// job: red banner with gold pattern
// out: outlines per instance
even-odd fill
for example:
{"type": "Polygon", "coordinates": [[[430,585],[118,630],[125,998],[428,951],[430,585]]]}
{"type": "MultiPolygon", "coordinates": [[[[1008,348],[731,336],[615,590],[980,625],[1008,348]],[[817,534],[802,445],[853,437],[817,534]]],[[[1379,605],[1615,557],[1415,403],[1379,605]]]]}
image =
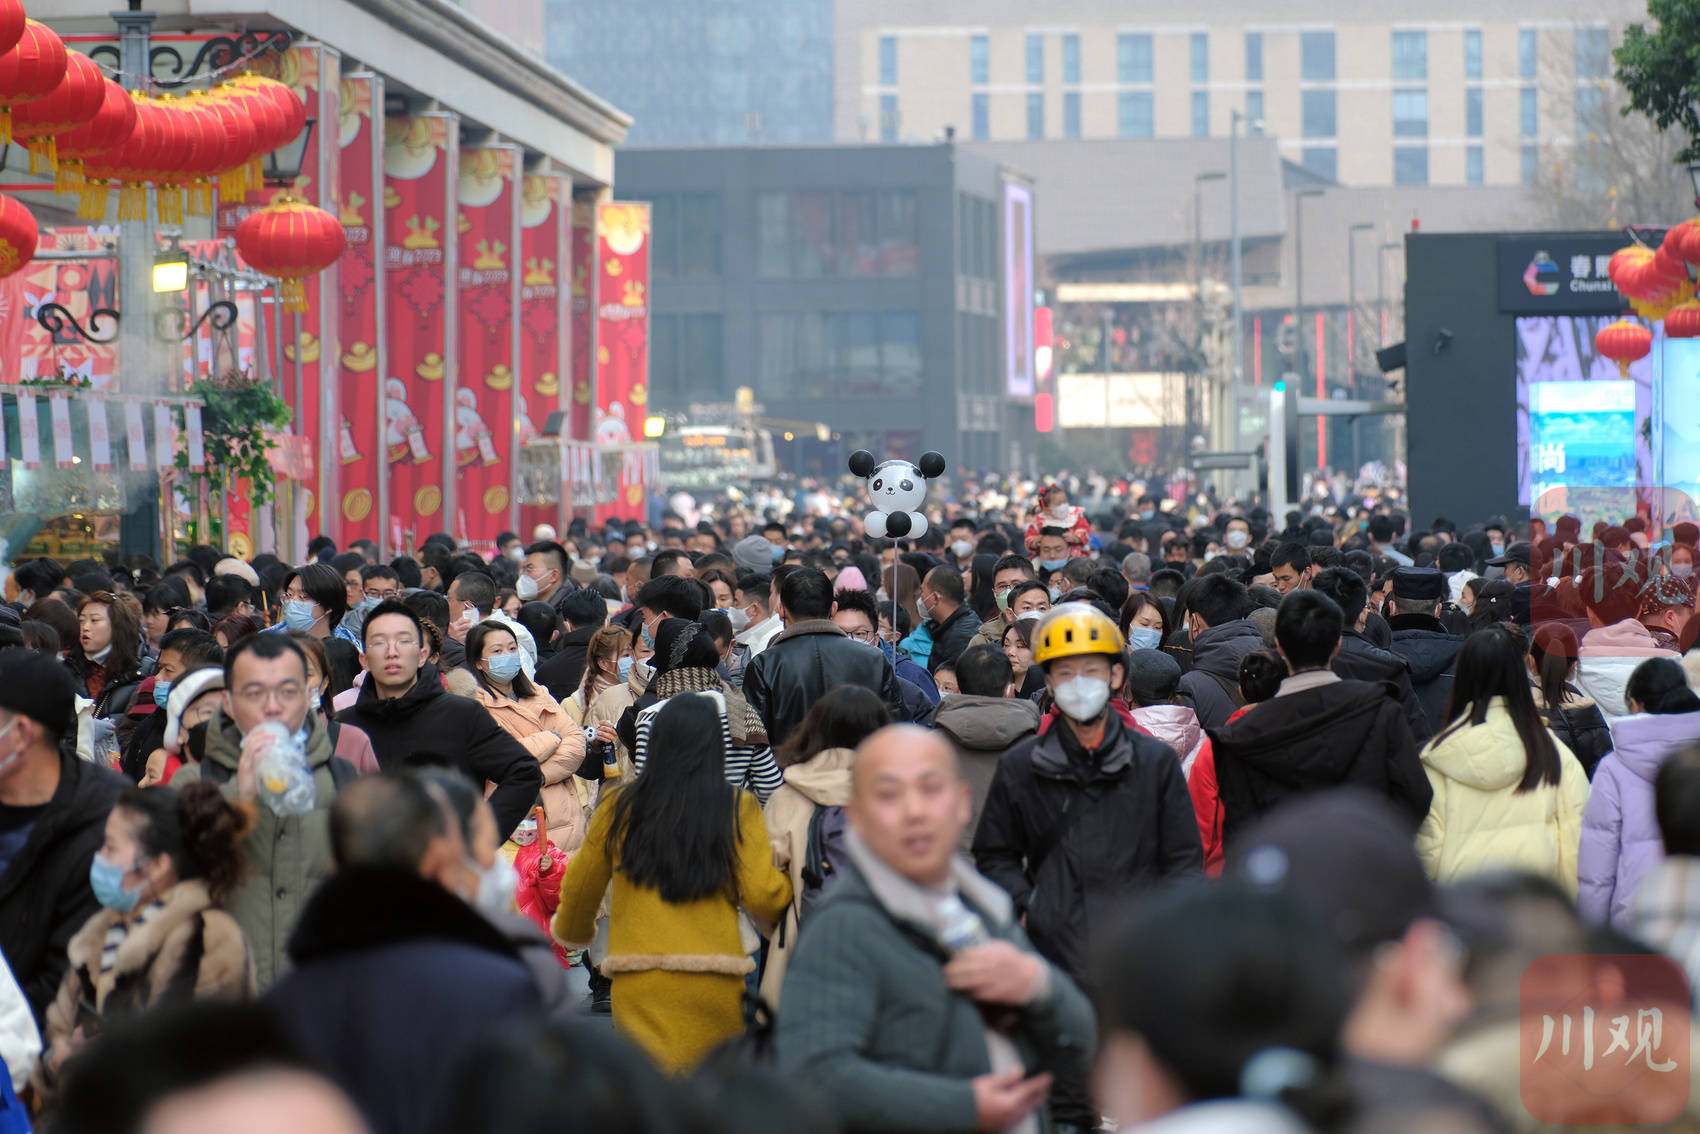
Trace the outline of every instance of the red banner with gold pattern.
{"type": "Polygon", "coordinates": [[[612,202],[598,204],[597,409],[594,425],[594,438],[603,445],[641,440],[647,395],[648,349],[648,305],[650,208],[642,203],[612,202]]]}
{"type": "MultiPolygon", "coordinates": [[[[95,389],[121,391],[118,342],[96,343],[85,338],[67,323],[58,333],[50,333],[34,318],[37,307],[50,303],[60,304],[81,325],[89,328],[95,309],[117,310],[117,261],[110,259],[35,261],[0,281],[0,384],[51,377],[60,371],[92,384],[95,389]]],[[[38,250],[85,251],[116,245],[115,234],[68,227],[41,233],[38,250]]],[[[103,315],[93,329],[102,336],[111,335],[115,326],[103,315]]]]}
{"type": "Polygon", "coordinates": [[[596,270],[595,203],[590,201],[572,203],[571,207],[570,264],[571,295],[570,338],[572,385],[570,439],[587,440],[591,437],[593,360],[595,356],[596,270]]]}
{"type": "MultiPolygon", "coordinates": [[[[447,439],[444,389],[452,389],[446,329],[454,317],[455,293],[449,285],[455,228],[455,197],[458,184],[458,117],[430,111],[410,118],[386,118],[384,170],[387,368],[382,388],[383,454],[389,470],[390,531],[386,547],[416,548],[430,532],[449,529],[444,519],[445,445],[447,439]]],[[[451,449],[447,467],[454,468],[451,449]]]]}
{"type": "Polygon", "coordinates": [[[454,392],[452,436],[457,474],[455,536],[481,550],[492,547],[495,534],[509,526],[514,463],[516,336],[519,276],[514,269],[520,243],[519,184],[524,153],[516,146],[496,145],[463,149],[459,154],[458,211],[459,384],[454,392]]]}
{"type": "MultiPolygon", "coordinates": [[[[550,414],[565,409],[569,402],[562,379],[567,374],[569,327],[567,317],[568,289],[559,286],[570,259],[569,179],[557,174],[527,175],[522,181],[520,390],[514,407],[515,446],[523,445],[540,434],[550,414]]],[[[540,522],[560,527],[560,509],[556,506],[525,505],[520,508],[518,533],[526,537],[540,522]]]]}
{"type": "Polygon", "coordinates": [[[383,250],[383,136],[382,121],[383,79],[368,72],[343,78],[337,140],[341,151],[339,216],[348,245],[340,261],[338,322],[340,336],[337,446],[324,456],[340,465],[341,548],[360,538],[375,540],[390,551],[382,523],[381,494],[386,466],[377,397],[387,352],[380,333],[386,278],[378,269],[383,250]]]}
{"type": "MultiPolygon", "coordinates": [[[[336,306],[323,302],[323,296],[336,294],[338,267],[334,266],[304,280],[307,308],[303,314],[288,313],[283,316],[280,387],[295,416],[290,431],[309,440],[318,459],[336,453],[336,372],[324,364],[337,356],[338,322],[336,306]],[[299,318],[299,342],[293,340],[299,318]]],[[[256,70],[291,87],[304,102],[307,116],[319,122],[307,146],[293,191],[330,212],[339,210],[338,170],[340,151],[336,132],[321,126],[339,121],[340,85],[340,53],[321,44],[292,47],[280,55],[265,53],[254,62],[256,70]]],[[[322,500],[337,500],[337,468],[335,460],[316,460],[317,476],[304,483],[311,495],[305,523],[309,534],[323,533],[337,539],[341,516],[335,507],[320,510],[322,500]]],[[[280,190],[270,185],[262,190],[250,190],[242,200],[221,200],[216,218],[220,236],[233,236],[237,226],[251,212],[267,205],[280,190]]]]}

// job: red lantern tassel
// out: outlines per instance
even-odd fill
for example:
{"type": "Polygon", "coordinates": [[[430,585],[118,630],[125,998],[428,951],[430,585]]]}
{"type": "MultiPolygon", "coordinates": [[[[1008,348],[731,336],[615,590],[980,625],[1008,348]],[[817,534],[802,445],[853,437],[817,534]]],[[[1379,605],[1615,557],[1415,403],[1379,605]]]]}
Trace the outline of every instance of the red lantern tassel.
{"type": "Polygon", "coordinates": [[[182,225],[184,220],[184,194],[181,186],[166,184],[157,187],[158,213],[159,224],[182,225]]]}
{"type": "Polygon", "coordinates": [[[85,182],[81,168],[82,164],[80,159],[66,159],[58,163],[55,184],[55,192],[63,194],[77,191],[85,182]]]}
{"type": "Polygon", "coordinates": [[[27,148],[30,158],[30,174],[40,174],[54,171],[57,166],[57,156],[55,138],[50,136],[35,136],[28,139],[27,148]]]}
{"type": "Polygon", "coordinates": [[[282,282],[281,295],[287,309],[298,312],[306,312],[308,308],[304,284],[301,278],[285,278],[282,282]]]}
{"type": "Polygon", "coordinates": [[[212,183],[206,180],[197,180],[188,186],[188,195],[187,212],[191,215],[200,216],[210,216],[212,212],[212,183]]]}
{"type": "Polygon", "coordinates": [[[264,175],[262,162],[260,156],[255,156],[248,162],[246,168],[247,184],[249,191],[262,189],[264,185],[264,175]]]}
{"type": "Polygon", "coordinates": [[[10,144],[12,140],[12,119],[9,107],[0,107],[0,145],[10,144]]]}
{"type": "MultiPolygon", "coordinates": [[[[145,221],[147,217],[147,187],[145,183],[122,182],[120,186],[118,216],[119,221],[145,221]]],[[[104,201],[101,207],[104,216],[104,201]]]]}
{"type": "Polygon", "coordinates": [[[224,197],[240,201],[247,191],[248,185],[248,166],[244,164],[221,172],[218,176],[218,191],[224,197]]]}

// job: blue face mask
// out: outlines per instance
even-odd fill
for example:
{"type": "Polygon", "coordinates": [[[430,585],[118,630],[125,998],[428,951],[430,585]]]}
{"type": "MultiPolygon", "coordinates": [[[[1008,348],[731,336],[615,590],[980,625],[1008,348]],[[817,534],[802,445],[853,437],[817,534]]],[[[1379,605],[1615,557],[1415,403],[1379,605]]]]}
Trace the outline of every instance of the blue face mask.
{"type": "Polygon", "coordinates": [[[1060,569],[1067,564],[1068,561],[1066,557],[1062,559],[1041,559],[1039,562],[1041,568],[1050,571],[1055,571],[1060,569]]]}
{"type": "Polygon", "coordinates": [[[498,682],[509,683],[522,671],[521,655],[516,652],[500,655],[487,659],[488,670],[491,677],[498,682]]]}
{"type": "Polygon", "coordinates": [[[775,546],[772,551],[772,560],[775,564],[781,562],[785,554],[785,548],[782,546],[775,546]]]}
{"type": "Polygon", "coordinates": [[[283,602],[283,616],[286,627],[292,631],[309,631],[318,619],[312,613],[315,604],[309,600],[296,600],[290,599],[283,602]]]}
{"type": "Polygon", "coordinates": [[[130,890],[123,888],[123,878],[127,871],[98,853],[92,861],[90,871],[90,883],[94,894],[101,905],[117,912],[128,914],[138,905],[143,886],[130,890]]]}
{"type": "Polygon", "coordinates": [[[1159,629],[1137,626],[1129,626],[1127,633],[1127,639],[1130,649],[1157,649],[1161,643],[1161,633],[1159,629]]]}
{"type": "Polygon", "coordinates": [[[1493,543],[1489,545],[1493,557],[1498,557],[1504,554],[1504,543],[1493,543]]]}
{"type": "Polygon", "coordinates": [[[623,679],[627,678],[633,664],[633,658],[626,656],[618,659],[618,671],[621,678],[623,679]]]}
{"type": "Polygon", "coordinates": [[[641,629],[641,638],[646,647],[652,651],[655,649],[655,641],[648,627],[647,623],[643,623],[641,629]]]}
{"type": "Polygon", "coordinates": [[[155,683],[153,698],[156,705],[162,708],[166,707],[172,684],[170,681],[160,680],[155,683]]]}

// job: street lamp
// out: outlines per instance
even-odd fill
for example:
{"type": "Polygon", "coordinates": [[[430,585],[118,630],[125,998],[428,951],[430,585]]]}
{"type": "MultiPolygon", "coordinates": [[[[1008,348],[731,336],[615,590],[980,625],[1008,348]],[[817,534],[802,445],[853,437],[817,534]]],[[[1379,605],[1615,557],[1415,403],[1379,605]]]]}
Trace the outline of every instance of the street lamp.
{"type": "MultiPolygon", "coordinates": [[[[1227,180],[1227,174],[1220,170],[1194,175],[1194,209],[1195,316],[1196,328],[1195,357],[1201,359],[1203,354],[1204,317],[1202,232],[1202,185],[1207,182],[1227,180]]],[[[1197,418],[1196,410],[1197,394],[1196,382],[1199,371],[1196,366],[1185,377],[1186,401],[1185,413],[1187,433],[1191,433],[1197,418]]]]}
{"type": "Polygon", "coordinates": [[[1323,191],[1319,189],[1295,191],[1295,234],[1294,279],[1295,292],[1294,307],[1294,350],[1293,369],[1296,374],[1302,373],[1304,360],[1303,337],[1302,228],[1302,199],[1323,196],[1323,191]]]}
{"type": "Polygon", "coordinates": [[[262,156],[265,181],[292,185],[300,175],[310,140],[317,118],[308,117],[302,130],[294,140],[262,156]]]}
{"type": "MultiPolygon", "coordinates": [[[[1351,339],[1352,321],[1356,310],[1355,269],[1355,237],[1359,231],[1373,231],[1376,225],[1366,222],[1351,225],[1348,234],[1348,338],[1351,339]]],[[[1355,384],[1355,357],[1349,344],[1348,358],[1355,384]]]]}
{"type": "Polygon", "coordinates": [[[1686,168],[1695,192],[1695,206],[1700,209],[1700,162],[1692,162],[1687,164],[1686,168]]]}

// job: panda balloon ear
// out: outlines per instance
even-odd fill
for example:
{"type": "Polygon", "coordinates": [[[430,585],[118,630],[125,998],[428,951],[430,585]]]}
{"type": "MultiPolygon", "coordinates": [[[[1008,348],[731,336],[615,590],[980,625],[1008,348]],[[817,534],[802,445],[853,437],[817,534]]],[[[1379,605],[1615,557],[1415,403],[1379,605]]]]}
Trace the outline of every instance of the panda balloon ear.
{"type": "Polygon", "coordinates": [[[946,470],[946,462],[943,455],[935,451],[930,451],[922,455],[918,463],[918,467],[922,475],[930,479],[942,476],[946,470]]]}
{"type": "Polygon", "coordinates": [[[850,455],[848,462],[849,471],[855,476],[865,478],[873,472],[877,463],[873,455],[865,450],[857,450],[850,455]]]}

